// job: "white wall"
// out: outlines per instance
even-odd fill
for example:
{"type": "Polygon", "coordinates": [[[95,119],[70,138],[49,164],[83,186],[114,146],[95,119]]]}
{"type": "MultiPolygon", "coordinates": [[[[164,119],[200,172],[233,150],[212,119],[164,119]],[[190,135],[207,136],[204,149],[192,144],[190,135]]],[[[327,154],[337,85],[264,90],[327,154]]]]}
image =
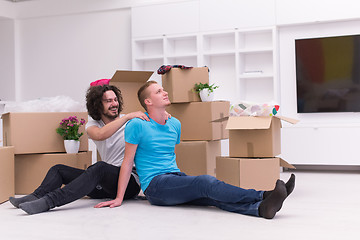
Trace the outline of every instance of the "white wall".
{"type": "Polygon", "coordinates": [[[14,18],[15,16],[16,10],[16,6],[12,3],[8,1],[2,0],[0,0],[0,19],[1,17],[8,18],[14,18]]]}
{"type": "Polygon", "coordinates": [[[18,68],[21,81],[20,100],[25,100],[60,95],[67,95],[78,101],[84,101],[85,92],[90,82],[102,78],[111,78],[116,69],[131,69],[130,9],[121,9],[119,10],[70,15],[27,19],[19,20],[19,46],[18,44],[20,62],[18,68]]]}
{"type": "Polygon", "coordinates": [[[15,75],[15,33],[14,28],[15,30],[15,25],[14,20],[10,19],[2,18],[0,20],[0,101],[11,101],[15,100],[15,81],[14,83],[15,75]]]}

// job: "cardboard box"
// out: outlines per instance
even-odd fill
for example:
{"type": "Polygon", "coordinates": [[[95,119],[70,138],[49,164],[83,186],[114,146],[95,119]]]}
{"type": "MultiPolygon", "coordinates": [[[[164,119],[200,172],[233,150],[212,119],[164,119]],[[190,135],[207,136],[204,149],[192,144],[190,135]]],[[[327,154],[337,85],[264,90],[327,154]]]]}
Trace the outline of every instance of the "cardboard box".
{"type": "Polygon", "coordinates": [[[85,169],[92,164],[92,151],[83,152],[76,154],[27,154],[15,155],[15,194],[30,194],[40,185],[42,181],[45,177],[49,169],[53,166],[57,164],[62,164],[76,168],[85,169]]]}
{"type": "MultiPolygon", "coordinates": [[[[56,132],[56,128],[59,127],[61,120],[70,116],[77,116],[78,119],[83,118],[87,121],[88,117],[88,112],[27,112],[19,112],[17,113],[7,113],[2,115],[3,123],[3,136],[4,146],[15,146],[15,154],[46,153],[58,153],[65,152],[64,141],[62,137],[56,132]]],[[[80,147],[79,151],[88,151],[88,138],[85,129],[85,125],[80,127],[79,132],[83,132],[84,134],[80,139],[80,147]]]]}
{"type": "Polygon", "coordinates": [[[137,95],[138,89],[146,82],[147,82],[153,73],[152,71],[125,71],[117,70],[111,79],[109,84],[117,86],[121,91],[124,103],[124,108],[122,112],[120,112],[125,114],[136,111],[144,111],[144,109],[139,102],[137,95]]]}
{"type": "Polygon", "coordinates": [[[180,170],[188,175],[196,176],[199,175],[210,175],[215,176],[216,160],[217,156],[221,155],[221,141],[183,141],[175,147],[176,161],[178,166],[180,170]]]}
{"type": "Polygon", "coordinates": [[[276,182],[280,177],[280,167],[294,168],[294,166],[279,158],[240,158],[220,157],[216,157],[216,177],[220,180],[232,185],[247,189],[266,190],[273,190],[275,186],[276,182]]]}
{"type": "Polygon", "coordinates": [[[14,196],[15,192],[14,163],[14,147],[0,147],[0,203],[2,203],[8,200],[10,196],[14,196]]]}
{"type": "Polygon", "coordinates": [[[173,68],[168,72],[162,76],[162,85],[164,89],[168,94],[170,102],[175,103],[195,102],[199,102],[200,100],[199,94],[193,91],[196,83],[209,83],[209,72],[207,67],[199,67],[197,68],[187,69],[173,68]]]}
{"type": "Polygon", "coordinates": [[[229,117],[226,128],[229,132],[229,155],[232,157],[275,157],[281,153],[281,120],[283,120],[293,124],[297,122],[297,120],[279,116],[267,117],[248,117],[245,116],[241,117],[229,117]]]}
{"type": "Polygon", "coordinates": [[[202,102],[180,103],[172,104],[165,109],[173,116],[177,118],[182,124],[181,129],[181,140],[204,140],[208,141],[213,140],[227,139],[229,136],[228,131],[225,129],[226,125],[226,121],[216,122],[212,122],[213,120],[221,118],[228,116],[230,103],[227,101],[215,101],[211,102],[202,102]]]}

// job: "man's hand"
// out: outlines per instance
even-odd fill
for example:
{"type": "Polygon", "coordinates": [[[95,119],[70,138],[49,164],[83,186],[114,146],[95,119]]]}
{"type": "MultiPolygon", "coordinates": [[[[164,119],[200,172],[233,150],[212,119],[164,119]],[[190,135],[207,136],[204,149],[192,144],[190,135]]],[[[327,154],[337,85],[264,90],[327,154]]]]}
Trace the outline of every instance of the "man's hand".
{"type": "Polygon", "coordinates": [[[132,112],[128,114],[126,114],[127,119],[130,120],[134,118],[139,118],[143,120],[150,121],[150,120],[146,114],[140,111],[136,111],[138,112],[132,112]]]}
{"type": "Polygon", "coordinates": [[[118,199],[114,199],[114,200],[103,202],[97,204],[93,207],[96,208],[108,207],[112,208],[116,207],[121,206],[122,202],[122,200],[118,199]]]}

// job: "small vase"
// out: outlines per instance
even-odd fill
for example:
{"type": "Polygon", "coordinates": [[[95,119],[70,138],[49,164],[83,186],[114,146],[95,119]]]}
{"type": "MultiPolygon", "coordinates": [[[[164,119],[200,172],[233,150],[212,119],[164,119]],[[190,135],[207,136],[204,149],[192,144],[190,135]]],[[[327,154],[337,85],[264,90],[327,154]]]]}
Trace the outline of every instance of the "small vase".
{"type": "Polygon", "coordinates": [[[206,89],[202,89],[199,94],[202,102],[208,102],[213,100],[214,96],[214,92],[210,92],[209,89],[205,88],[206,89]]]}
{"type": "Polygon", "coordinates": [[[64,140],[64,144],[66,152],[69,153],[78,153],[80,145],[80,141],[74,140],[64,140]]]}

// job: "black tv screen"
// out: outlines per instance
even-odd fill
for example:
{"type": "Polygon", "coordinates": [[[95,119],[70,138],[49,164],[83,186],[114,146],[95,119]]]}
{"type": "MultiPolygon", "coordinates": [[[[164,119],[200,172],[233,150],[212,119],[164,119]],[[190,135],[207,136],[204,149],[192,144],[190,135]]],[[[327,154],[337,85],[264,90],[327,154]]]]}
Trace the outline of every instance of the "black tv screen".
{"type": "Polygon", "coordinates": [[[304,113],[335,112],[360,112],[360,35],[350,35],[348,36],[343,36],[303,39],[299,39],[295,40],[296,57],[296,76],[297,98],[297,113],[304,113]]]}

